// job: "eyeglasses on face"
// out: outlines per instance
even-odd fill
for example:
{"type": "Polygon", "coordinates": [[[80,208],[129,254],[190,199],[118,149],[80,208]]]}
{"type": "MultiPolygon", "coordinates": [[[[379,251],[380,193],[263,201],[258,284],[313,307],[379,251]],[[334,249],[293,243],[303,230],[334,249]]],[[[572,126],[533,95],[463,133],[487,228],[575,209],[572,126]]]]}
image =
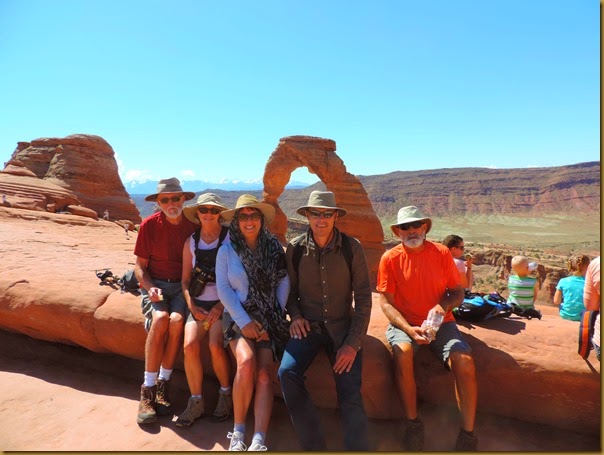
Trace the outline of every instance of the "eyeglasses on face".
{"type": "Polygon", "coordinates": [[[158,198],[158,201],[163,204],[166,204],[171,201],[175,203],[180,201],[183,195],[182,194],[178,196],[174,196],[168,197],[158,198]]]}
{"type": "Polygon", "coordinates": [[[423,221],[413,221],[415,222],[406,223],[398,225],[399,229],[406,231],[410,229],[410,228],[417,229],[424,225],[426,223],[423,221]]]}
{"type": "Polygon", "coordinates": [[[322,217],[326,219],[332,218],[336,211],[332,210],[319,211],[315,210],[307,209],[306,211],[312,218],[317,219],[320,217],[322,217]]]}
{"type": "Polygon", "coordinates": [[[240,213],[237,215],[238,221],[243,222],[250,220],[253,221],[257,221],[261,220],[262,216],[262,215],[256,212],[250,214],[240,213]]]}
{"type": "Polygon", "coordinates": [[[220,213],[222,211],[218,208],[213,208],[215,207],[210,208],[206,207],[198,207],[197,211],[202,214],[207,214],[208,212],[212,214],[212,215],[216,215],[220,213]]]}

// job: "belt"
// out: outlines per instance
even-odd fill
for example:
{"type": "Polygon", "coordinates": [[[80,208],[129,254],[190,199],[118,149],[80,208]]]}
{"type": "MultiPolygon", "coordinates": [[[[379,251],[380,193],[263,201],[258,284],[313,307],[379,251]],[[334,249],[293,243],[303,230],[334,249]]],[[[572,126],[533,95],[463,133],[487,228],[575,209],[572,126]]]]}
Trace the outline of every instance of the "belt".
{"type": "Polygon", "coordinates": [[[180,279],[176,280],[175,279],[159,278],[154,278],[154,280],[167,282],[170,283],[180,283],[181,281],[180,279]]]}

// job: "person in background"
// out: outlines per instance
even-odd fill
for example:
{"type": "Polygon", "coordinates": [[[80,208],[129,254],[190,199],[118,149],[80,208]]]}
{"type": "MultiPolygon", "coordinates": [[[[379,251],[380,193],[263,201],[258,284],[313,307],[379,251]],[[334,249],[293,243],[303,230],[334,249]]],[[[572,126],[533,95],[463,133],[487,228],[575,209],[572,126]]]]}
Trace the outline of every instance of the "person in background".
{"type": "Polygon", "coordinates": [[[512,274],[508,277],[508,287],[509,295],[507,302],[518,306],[521,310],[525,311],[530,309],[534,309],[534,304],[536,300],[538,292],[538,283],[536,278],[528,275],[532,272],[529,267],[529,261],[527,257],[520,255],[513,257],[511,261],[512,274]]]}
{"type": "Polygon", "coordinates": [[[446,236],[442,243],[450,250],[459,273],[462,287],[467,291],[471,290],[473,282],[473,271],[472,273],[473,258],[467,255],[465,259],[463,259],[465,247],[463,239],[459,236],[454,234],[446,236]]]}
{"type": "Polygon", "coordinates": [[[216,275],[218,296],[225,307],[222,324],[226,342],[231,348],[236,360],[237,368],[233,384],[233,401],[234,429],[226,435],[230,440],[229,451],[246,451],[246,446],[244,442],[247,415],[253,394],[255,429],[248,451],[266,451],[265,439],[272,411],[274,396],[273,384],[274,370],[274,360],[279,360],[289,336],[289,329],[286,319],[285,308],[290,288],[284,250],[276,237],[268,231],[267,227],[275,217],[275,209],[272,205],[259,202],[255,196],[244,194],[237,201],[235,209],[222,212],[223,218],[230,223],[229,230],[230,241],[223,244],[217,255],[216,275]]]}
{"type": "Polygon", "coordinates": [[[220,224],[221,212],[228,210],[218,195],[211,193],[204,193],[199,196],[195,204],[184,208],[184,214],[187,219],[200,226],[183,246],[182,290],[188,309],[184,339],[184,363],[187,380],[191,394],[186,409],[176,420],[176,425],[188,427],[197,419],[204,415],[205,408],[202,394],[203,376],[203,368],[201,360],[201,342],[208,334],[208,344],[214,371],[220,384],[217,405],[213,413],[213,420],[222,422],[230,417],[232,408],[232,399],[230,379],[230,361],[223,345],[223,337],[221,320],[224,308],[218,297],[215,275],[216,256],[221,243],[228,240],[228,229],[220,224]],[[191,278],[196,265],[204,269],[203,281],[205,286],[198,295],[190,295],[191,278]]]}
{"type": "Polygon", "coordinates": [[[181,290],[182,258],[183,245],[197,227],[182,215],[183,203],[195,197],[193,192],[184,192],[177,177],[159,181],[157,192],[146,197],[146,201],[157,202],[161,210],[142,220],[134,251],[136,259],[134,271],[141,288],[141,307],[146,318],[145,327],[148,332],[145,347],[145,369],[137,418],[138,424],[147,424],[157,421],[157,415],[170,415],[171,405],[169,397],[169,384],[175,359],[180,345],[187,307],[181,290]]]}
{"type": "Polygon", "coordinates": [[[425,240],[432,226],[432,220],[413,205],[399,209],[396,224],[391,225],[392,231],[402,242],[383,254],[378,268],[377,289],[382,310],[390,323],[385,334],[393,352],[396,382],[406,418],[403,440],[407,451],[422,451],[424,442],[424,425],[418,415],[416,386],[414,370],[414,354],[422,346],[428,346],[431,350],[455,376],[455,390],[461,417],[461,426],[455,445],[455,450],[476,452],[478,441],[474,431],[477,402],[477,384],[474,361],[470,347],[461,335],[451,311],[463,301],[464,291],[460,283],[460,277],[449,250],[443,245],[425,240]],[[434,335],[434,331],[422,326],[431,315],[440,315],[443,322],[434,335]]]}
{"type": "MultiPolygon", "coordinates": [[[[588,266],[585,279],[584,298],[584,303],[586,310],[593,311],[600,311],[601,302],[600,285],[600,256],[598,256],[588,266]]],[[[600,324],[600,315],[598,312],[594,326],[594,333],[592,338],[592,342],[598,361],[600,361],[601,351],[600,324]]]]}
{"type": "Polygon", "coordinates": [[[309,228],[307,232],[292,240],[288,245],[286,255],[292,289],[290,293],[287,308],[291,321],[289,340],[278,372],[284,399],[289,411],[293,425],[303,451],[326,451],[325,438],[318,414],[305,386],[305,373],[318,353],[323,349],[327,353],[333,372],[344,433],[345,451],[368,451],[368,424],[361,393],[363,342],[368,327],[372,306],[370,280],[364,252],[358,240],[347,236],[334,226],[338,218],[346,215],[346,210],[336,206],[334,193],[326,191],[314,191],[309,196],[308,205],[298,208],[297,213],[308,218],[309,228]]]}
{"type": "Polygon", "coordinates": [[[567,265],[570,275],[561,279],[556,286],[556,291],[554,295],[554,304],[560,306],[559,313],[561,317],[568,320],[577,321],[581,321],[581,315],[585,308],[583,301],[584,297],[585,276],[590,260],[586,255],[577,255],[568,259],[567,265]]]}

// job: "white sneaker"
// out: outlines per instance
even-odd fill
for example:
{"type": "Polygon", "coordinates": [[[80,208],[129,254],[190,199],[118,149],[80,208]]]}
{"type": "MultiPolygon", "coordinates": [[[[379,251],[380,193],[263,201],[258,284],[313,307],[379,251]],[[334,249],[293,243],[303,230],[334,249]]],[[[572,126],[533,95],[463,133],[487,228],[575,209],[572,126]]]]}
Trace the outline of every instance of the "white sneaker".
{"type": "Polygon", "coordinates": [[[240,432],[235,431],[227,433],[227,438],[231,440],[230,445],[228,451],[246,451],[247,448],[243,441],[244,434],[240,432]]]}
{"type": "Polygon", "coordinates": [[[248,451],[266,451],[268,450],[266,446],[260,443],[256,442],[252,442],[251,446],[248,449],[248,451]]]}

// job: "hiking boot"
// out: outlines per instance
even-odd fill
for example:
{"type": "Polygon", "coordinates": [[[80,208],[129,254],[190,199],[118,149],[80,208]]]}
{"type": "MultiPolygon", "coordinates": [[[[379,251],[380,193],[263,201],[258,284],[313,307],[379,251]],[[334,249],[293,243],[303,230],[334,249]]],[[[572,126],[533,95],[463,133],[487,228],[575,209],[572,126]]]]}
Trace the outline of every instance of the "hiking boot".
{"type": "Polygon", "coordinates": [[[204,404],[203,400],[195,397],[190,397],[188,401],[187,407],[183,413],[178,417],[175,423],[178,426],[189,426],[197,419],[204,415],[204,404]]]}
{"type": "Polygon", "coordinates": [[[473,451],[477,451],[477,443],[478,441],[476,436],[468,433],[460,429],[456,443],[455,447],[455,451],[469,452],[473,451]]]}
{"type": "Polygon", "coordinates": [[[252,442],[251,446],[249,447],[247,451],[266,451],[268,450],[266,446],[260,443],[256,442],[252,442]]]}
{"type": "Polygon", "coordinates": [[[157,415],[161,416],[170,415],[171,413],[171,405],[169,397],[169,380],[162,379],[158,379],[156,383],[157,390],[155,399],[156,409],[157,415]]]}
{"type": "Polygon", "coordinates": [[[406,425],[405,433],[403,437],[403,441],[406,451],[415,452],[419,451],[423,451],[424,439],[424,425],[421,420],[417,419],[416,421],[407,420],[406,425]]]}
{"type": "Polygon", "coordinates": [[[227,433],[227,438],[231,440],[230,445],[228,451],[246,451],[247,448],[243,441],[244,434],[240,432],[235,431],[227,433]]]}
{"type": "Polygon", "coordinates": [[[215,422],[221,422],[227,420],[230,416],[232,412],[233,405],[232,400],[232,392],[224,392],[220,389],[217,405],[212,415],[212,420],[215,422]]]}
{"type": "Polygon", "coordinates": [[[139,405],[138,409],[137,422],[139,424],[147,424],[155,422],[157,418],[155,407],[156,386],[151,387],[147,387],[143,385],[141,387],[141,396],[139,405]]]}

